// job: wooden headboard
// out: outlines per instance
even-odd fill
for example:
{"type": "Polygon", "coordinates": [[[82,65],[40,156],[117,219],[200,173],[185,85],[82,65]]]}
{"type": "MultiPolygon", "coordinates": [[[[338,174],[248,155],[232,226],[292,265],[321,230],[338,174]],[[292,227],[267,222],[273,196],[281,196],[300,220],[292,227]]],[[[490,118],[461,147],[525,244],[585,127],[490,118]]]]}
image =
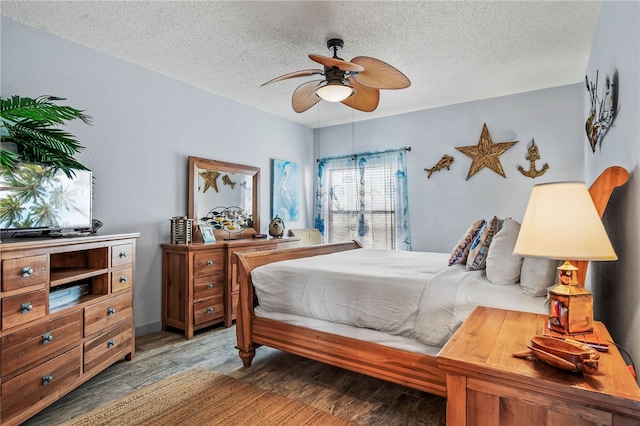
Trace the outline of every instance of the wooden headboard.
{"type": "MultiPolygon", "coordinates": [[[[613,166],[604,170],[600,175],[593,183],[589,189],[589,192],[599,215],[602,219],[603,215],[612,193],[615,188],[620,186],[627,182],[629,174],[624,168],[617,166],[613,166]]],[[[588,261],[572,261],[571,263],[579,268],[577,275],[579,285],[584,286],[587,271],[588,261]]]]}

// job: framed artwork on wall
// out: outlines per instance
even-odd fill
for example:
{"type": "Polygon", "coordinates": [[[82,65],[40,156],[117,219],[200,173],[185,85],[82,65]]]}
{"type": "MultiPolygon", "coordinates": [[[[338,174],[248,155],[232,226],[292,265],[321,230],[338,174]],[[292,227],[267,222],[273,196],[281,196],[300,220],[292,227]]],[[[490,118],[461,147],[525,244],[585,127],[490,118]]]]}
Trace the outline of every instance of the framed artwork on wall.
{"type": "Polygon", "coordinates": [[[298,190],[299,182],[297,164],[293,162],[275,159],[272,159],[272,218],[278,216],[285,222],[298,220],[299,213],[298,200],[298,190]]]}

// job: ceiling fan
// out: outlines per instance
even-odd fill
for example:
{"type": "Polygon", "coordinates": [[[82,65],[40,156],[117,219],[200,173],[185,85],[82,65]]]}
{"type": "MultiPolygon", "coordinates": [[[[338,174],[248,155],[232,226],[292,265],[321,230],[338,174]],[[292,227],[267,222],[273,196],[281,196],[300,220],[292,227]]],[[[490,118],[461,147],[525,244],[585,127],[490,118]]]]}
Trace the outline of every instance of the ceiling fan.
{"type": "Polygon", "coordinates": [[[308,55],[310,59],[323,65],[325,69],[309,69],[292,72],[275,78],[266,82],[261,86],[292,78],[316,75],[324,76],[325,80],[314,80],[302,84],[293,92],[292,103],[293,109],[299,113],[306,111],[323,99],[332,102],[340,102],[352,108],[366,112],[373,112],[379,106],[379,89],[402,89],[410,86],[410,80],[401,72],[394,67],[380,60],[371,57],[363,56],[355,57],[349,62],[338,57],[337,52],[345,45],[342,39],[333,38],[327,41],[327,47],[333,51],[333,57],[329,57],[313,54],[308,55]]]}

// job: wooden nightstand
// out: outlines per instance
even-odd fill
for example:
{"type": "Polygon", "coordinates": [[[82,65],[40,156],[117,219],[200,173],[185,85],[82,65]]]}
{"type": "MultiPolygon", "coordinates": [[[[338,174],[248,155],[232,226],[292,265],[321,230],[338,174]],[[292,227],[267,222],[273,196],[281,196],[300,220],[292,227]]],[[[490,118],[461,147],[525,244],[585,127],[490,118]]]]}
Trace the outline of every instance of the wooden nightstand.
{"type": "MultiPolygon", "coordinates": [[[[510,354],[526,350],[532,336],[541,334],[546,316],[505,310],[477,307],[444,347],[437,359],[439,367],[447,374],[447,425],[622,425],[636,425],[640,423],[640,390],[632,377],[615,345],[610,345],[607,353],[601,353],[598,373],[591,375],[574,374],[557,369],[536,360],[529,361],[512,357],[510,354]]],[[[608,341],[613,340],[602,322],[594,322],[594,330],[608,341]]]]}

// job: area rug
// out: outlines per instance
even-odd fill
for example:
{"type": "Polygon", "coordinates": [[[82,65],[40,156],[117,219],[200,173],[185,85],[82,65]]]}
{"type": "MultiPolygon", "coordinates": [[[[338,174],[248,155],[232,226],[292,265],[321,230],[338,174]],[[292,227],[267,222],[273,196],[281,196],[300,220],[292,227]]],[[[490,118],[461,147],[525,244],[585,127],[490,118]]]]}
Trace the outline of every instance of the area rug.
{"type": "Polygon", "coordinates": [[[64,424],[66,426],[95,425],[257,425],[265,426],[274,425],[312,425],[316,426],[335,425],[356,425],[349,421],[272,392],[266,391],[228,376],[203,368],[197,367],[174,375],[141,389],[114,402],[83,415],[64,424]]]}

